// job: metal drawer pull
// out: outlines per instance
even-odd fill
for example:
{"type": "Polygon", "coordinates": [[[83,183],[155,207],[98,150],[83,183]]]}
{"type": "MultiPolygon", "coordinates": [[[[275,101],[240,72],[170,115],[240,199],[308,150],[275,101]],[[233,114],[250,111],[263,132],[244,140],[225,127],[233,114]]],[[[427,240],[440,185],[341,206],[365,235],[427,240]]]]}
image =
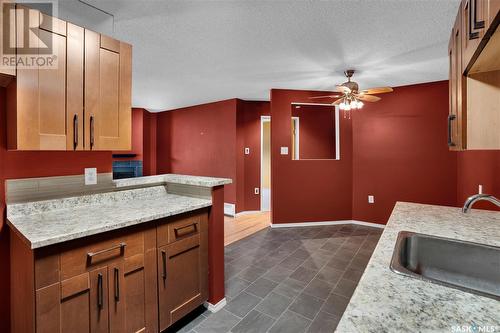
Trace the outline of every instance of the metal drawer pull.
{"type": "Polygon", "coordinates": [[[94,116],[91,116],[90,119],[90,149],[93,149],[94,145],[94,116]]]}
{"type": "Polygon", "coordinates": [[[79,138],[78,131],[78,115],[76,114],[74,115],[73,124],[73,134],[74,132],[73,142],[74,148],[73,148],[75,151],[78,145],[78,136],[79,138]]]}
{"type": "Polygon", "coordinates": [[[97,277],[98,288],[97,297],[97,304],[99,309],[102,309],[103,305],[103,276],[100,272],[97,277]]]}
{"type": "Polygon", "coordinates": [[[113,250],[120,249],[120,251],[121,253],[126,246],[126,243],[124,242],[121,243],[106,249],[95,252],[91,252],[87,253],[87,255],[88,259],[92,259],[94,257],[113,250]]]}
{"type": "Polygon", "coordinates": [[[162,269],[162,277],[165,281],[167,277],[166,259],[166,251],[162,250],[164,251],[161,251],[163,271],[162,269]]]}
{"type": "Polygon", "coordinates": [[[114,291],[114,295],[115,301],[119,301],[120,297],[119,279],[119,270],[118,268],[114,268],[114,287],[115,285],[114,291]]]}
{"type": "Polygon", "coordinates": [[[448,146],[451,147],[455,146],[457,145],[453,142],[452,133],[452,121],[456,119],[456,115],[452,114],[448,116],[448,146]]]}
{"type": "Polygon", "coordinates": [[[176,228],[174,228],[174,232],[176,237],[181,237],[187,235],[192,234],[197,232],[197,225],[196,223],[192,223],[192,224],[176,228]],[[189,228],[193,228],[193,230],[191,231],[181,231],[189,228]]]}

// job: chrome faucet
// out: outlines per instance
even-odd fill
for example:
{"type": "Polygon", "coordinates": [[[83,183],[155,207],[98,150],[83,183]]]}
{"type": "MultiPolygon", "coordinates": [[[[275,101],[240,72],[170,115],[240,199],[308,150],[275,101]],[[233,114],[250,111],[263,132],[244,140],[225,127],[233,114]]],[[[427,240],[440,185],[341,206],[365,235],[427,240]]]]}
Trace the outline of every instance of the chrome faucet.
{"type": "Polygon", "coordinates": [[[485,194],[477,194],[470,196],[465,202],[462,211],[464,213],[468,213],[472,207],[473,204],[478,201],[488,201],[500,207],[500,200],[495,197],[491,195],[485,194]]]}

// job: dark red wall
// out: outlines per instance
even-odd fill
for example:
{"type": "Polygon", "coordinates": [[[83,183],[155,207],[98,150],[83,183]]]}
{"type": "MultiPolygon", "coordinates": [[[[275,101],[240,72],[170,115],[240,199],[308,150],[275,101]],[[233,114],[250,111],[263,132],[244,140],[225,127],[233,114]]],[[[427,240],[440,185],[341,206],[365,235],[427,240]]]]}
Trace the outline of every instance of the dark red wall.
{"type": "MultiPolygon", "coordinates": [[[[491,194],[500,199],[500,150],[491,151],[466,151],[458,153],[458,164],[457,195],[458,205],[462,206],[466,199],[471,195],[478,193],[478,185],[483,185],[483,193],[491,194]]],[[[477,208],[500,210],[493,204],[486,202],[479,202],[473,206],[477,208]]]]}
{"type": "Polygon", "coordinates": [[[270,103],[266,101],[239,101],[238,110],[237,136],[240,137],[238,151],[238,155],[239,162],[243,167],[238,169],[243,174],[238,174],[238,183],[243,183],[239,190],[243,192],[239,196],[239,202],[244,201],[238,211],[247,211],[260,210],[260,195],[254,194],[254,188],[260,188],[261,174],[261,116],[270,116],[270,103]],[[250,155],[244,155],[244,147],[250,148],[250,155]]]}
{"type": "Polygon", "coordinates": [[[394,88],[394,93],[380,95],[383,100],[372,104],[366,103],[362,110],[353,111],[353,219],[386,224],[396,201],[403,201],[452,206],[456,204],[457,154],[448,150],[447,143],[448,86],[447,81],[394,88]],[[367,195],[375,195],[375,204],[368,204],[367,195]]]}
{"type": "Polygon", "coordinates": [[[157,173],[157,113],[151,113],[143,109],[143,176],[156,175],[157,173]]]}
{"type": "Polygon", "coordinates": [[[298,108],[295,105],[292,109],[292,115],[299,118],[299,159],[334,159],[336,156],[335,149],[335,117],[331,107],[316,105],[303,105],[298,108]]]}
{"type": "Polygon", "coordinates": [[[7,151],[6,146],[6,122],[5,99],[5,89],[0,87],[0,213],[0,262],[2,266],[0,273],[0,332],[9,332],[9,320],[10,316],[9,311],[9,255],[8,228],[4,225],[5,219],[5,207],[4,184],[5,179],[56,176],[82,174],[85,167],[96,167],[99,173],[112,171],[112,161],[111,152],[43,152],[39,151],[33,152],[7,151]]]}
{"type": "Polygon", "coordinates": [[[272,189],[271,193],[272,217],[272,223],[286,223],[316,221],[347,220],[352,218],[352,134],[351,121],[340,117],[340,147],[341,160],[292,160],[290,155],[280,155],[280,146],[290,147],[291,141],[291,102],[310,103],[310,97],[329,93],[321,92],[272,89],[271,94],[271,179],[272,189]]]}
{"type": "Polygon", "coordinates": [[[217,102],[158,113],[157,118],[157,173],[175,173],[229,178],[233,179],[233,184],[226,186],[224,190],[225,202],[236,203],[236,117],[237,99],[217,102]]]}

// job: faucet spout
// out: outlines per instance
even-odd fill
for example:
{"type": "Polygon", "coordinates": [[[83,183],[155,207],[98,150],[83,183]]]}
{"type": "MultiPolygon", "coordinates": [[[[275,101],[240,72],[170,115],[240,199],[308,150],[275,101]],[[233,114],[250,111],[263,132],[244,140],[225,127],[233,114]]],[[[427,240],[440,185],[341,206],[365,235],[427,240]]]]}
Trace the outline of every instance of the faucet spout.
{"type": "Polygon", "coordinates": [[[478,201],[488,201],[496,205],[496,206],[500,207],[500,200],[495,197],[491,195],[485,194],[477,194],[470,196],[465,202],[461,212],[465,213],[468,213],[474,204],[478,201]]]}

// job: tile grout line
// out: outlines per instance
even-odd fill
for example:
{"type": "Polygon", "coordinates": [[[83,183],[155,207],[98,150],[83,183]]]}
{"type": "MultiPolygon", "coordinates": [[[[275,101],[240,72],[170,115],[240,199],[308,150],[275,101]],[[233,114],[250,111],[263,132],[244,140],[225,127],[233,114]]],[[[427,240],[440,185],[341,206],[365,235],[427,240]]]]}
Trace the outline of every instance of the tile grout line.
{"type": "MultiPolygon", "coordinates": [[[[348,269],[360,270],[351,266],[355,257],[359,254],[364,245],[368,240],[368,236],[373,234],[368,232],[366,235],[351,235],[356,229],[347,234],[340,235],[347,237],[330,256],[329,260],[319,267],[316,273],[305,286],[301,288],[296,296],[291,298],[287,296],[275,291],[276,287],[280,285],[284,280],[280,282],[270,279],[264,277],[268,272],[277,267],[287,258],[291,256],[296,251],[304,246],[304,240],[315,239],[325,228],[318,230],[314,235],[302,235],[307,238],[301,239],[301,234],[290,235],[281,240],[285,242],[276,248],[270,248],[271,252],[279,251],[280,248],[285,247],[286,242],[297,240],[300,244],[292,251],[282,248],[292,253],[284,258],[276,264],[268,268],[260,266],[252,261],[251,266],[265,270],[259,274],[253,282],[240,276],[249,267],[241,269],[233,276],[228,281],[236,277],[250,284],[239,292],[233,299],[245,292],[250,295],[257,297],[260,300],[242,317],[227,310],[228,313],[236,317],[238,321],[230,330],[237,326],[250,312],[255,311],[274,321],[268,330],[272,329],[288,310],[289,311],[311,322],[304,328],[307,330],[317,318],[323,307],[326,301],[331,295],[336,295],[347,299],[346,296],[335,293],[334,290],[342,279],[355,283],[356,281],[344,278],[344,276],[348,269]],[[318,278],[320,271],[325,268],[332,259],[352,236],[363,236],[363,239],[351,257],[338,280],[334,283],[326,299],[322,299],[308,293],[303,293],[310,285],[314,279],[318,278]],[[265,298],[274,293],[292,300],[281,314],[276,319],[273,317],[257,309],[258,306],[264,302],[265,298]],[[290,308],[301,294],[309,296],[322,302],[318,311],[312,319],[308,318],[303,315],[292,310],[290,308]],[[245,290],[252,284],[260,278],[264,278],[276,284],[264,298],[245,290]]],[[[325,243],[335,235],[339,233],[339,229],[331,235],[321,239],[326,239],[324,243],[319,247],[314,249],[312,252],[316,252],[320,249],[326,252],[330,250],[322,249],[325,243]]],[[[273,241],[272,237],[263,236],[263,239],[259,239],[257,242],[253,241],[248,242],[257,247],[264,242],[269,241],[273,241]]],[[[308,257],[302,260],[300,265],[295,268],[293,272],[300,268],[313,270],[308,267],[303,266],[305,262],[314,257],[308,254],[308,257]]],[[[227,256],[234,258],[230,261],[233,261],[250,254],[240,254],[239,256],[233,257],[230,255],[227,256]]],[[[324,312],[338,319],[337,315],[325,310],[324,312]]],[[[191,329],[194,330],[202,324],[207,318],[191,329]]],[[[243,248],[237,245],[232,251],[243,248]]],[[[320,279],[322,281],[330,284],[328,280],[320,279]]],[[[299,282],[301,281],[287,276],[289,278],[299,282]]],[[[340,270],[334,266],[330,268],[340,270]]],[[[252,254],[256,250],[251,249],[252,254]]],[[[305,251],[310,251],[306,247],[305,251]]],[[[367,262],[363,271],[366,269],[367,262]]],[[[372,248],[371,253],[374,253],[372,248]]]]}

